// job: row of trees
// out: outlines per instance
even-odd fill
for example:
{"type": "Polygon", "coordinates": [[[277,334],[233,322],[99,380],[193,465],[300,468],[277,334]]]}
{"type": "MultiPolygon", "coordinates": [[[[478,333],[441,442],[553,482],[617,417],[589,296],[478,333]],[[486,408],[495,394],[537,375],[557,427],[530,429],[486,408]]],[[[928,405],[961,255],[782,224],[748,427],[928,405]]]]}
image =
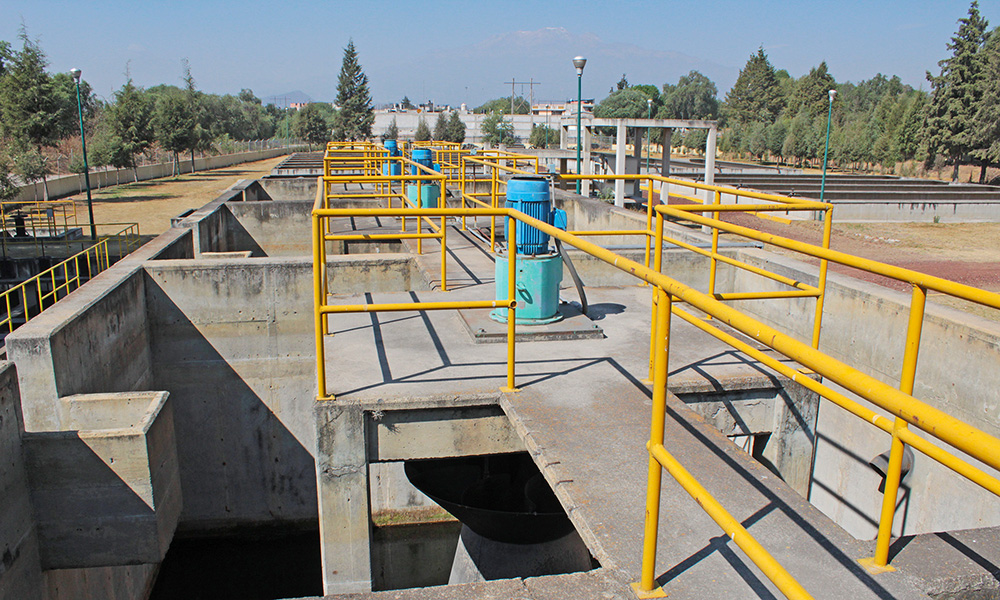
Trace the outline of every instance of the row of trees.
{"type": "MultiPolygon", "coordinates": [[[[457,111],[452,111],[448,117],[444,112],[438,113],[433,132],[422,116],[419,120],[414,135],[415,141],[428,141],[432,140],[462,143],[466,137],[466,126],[457,111]]],[[[386,131],[382,136],[383,140],[396,140],[399,136],[398,125],[394,117],[386,131]]]]}
{"type": "MultiPolygon", "coordinates": [[[[156,149],[171,153],[177,173],[181,154],[189,153],[193,162],[195,153],[226,152],[239,140],[259,140],[281,135],[285,137],[301,137],[317,111],[328,136],[333,114],[323,114],[322,108],[296,112],[263,105],[250,89],[245,89],[237,96],[208,94],[198,90],[187,61],[183,61],[183,86],[161,85],[145,89],[138,86],[130,78],[108,99],[99,99],[85,80],[79,83],[90,166],[136,169],[142,157],[156,149]]],[[[22,27],[19,37],[21,48],[16,50],[9,42],[0,42],[0,200],[17,195],[16,179],[23,183],[43,181],[52,173],[54,148],[80,138],[76,83],[68,73],[49,73],[46,54],[22,27]]],[[[76,153],[68,166],[72,172],[83,172],[82,153],[76,153]]]]}
{"type": "MultiPolygon", "coordinates": [[[[977,2],[973,2],[948,46],[951,56],[939,63],[940,75],[926,74],[932,90],[928,93],[903,84],[898,77],[879,74],[859,83],[837,82],[824,61],[797,80],[771,64],[762,47],[752,54],[722,103],[718,99],[716,85],[696,70],[680,78],[676,85],[630,85],[624,75],[607,98],[595,107],[595,116],[607,118],[641,118],[651,115],[657,118],[720,120],[719,149],[732,155],[799,165],[822,159],[825,146],[828,111],[832,114],[829,158],[844,167],[894,170],[900,162],[915,161],[928,167],[944,163],[953,166],[953,179],[957,179],[960,164],[980,165],[980,182],[984,182],[987,166],[1000,164],[1000,28],[988,31],[988,22],[980,15],[977,2]],[[831,106],[828,91],[838,91],[831,106]]],[[[703,149],[706,130],[692,130],[673,135],[674,146],[703,149]]]]}

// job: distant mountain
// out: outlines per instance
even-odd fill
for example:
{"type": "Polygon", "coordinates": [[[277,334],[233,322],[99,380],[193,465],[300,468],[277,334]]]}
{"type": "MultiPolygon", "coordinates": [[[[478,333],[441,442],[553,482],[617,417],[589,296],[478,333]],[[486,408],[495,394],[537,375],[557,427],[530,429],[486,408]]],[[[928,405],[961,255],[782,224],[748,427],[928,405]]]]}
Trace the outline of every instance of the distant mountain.
{"type": "Polygon", "coordinates": [[[274,104],[281,108],[286,108],[293,103],[306,103],[313,102],[313,98],[300,90],[296,90],[290,92],[269,96],[262,99],[263,105],[274,104]]]}

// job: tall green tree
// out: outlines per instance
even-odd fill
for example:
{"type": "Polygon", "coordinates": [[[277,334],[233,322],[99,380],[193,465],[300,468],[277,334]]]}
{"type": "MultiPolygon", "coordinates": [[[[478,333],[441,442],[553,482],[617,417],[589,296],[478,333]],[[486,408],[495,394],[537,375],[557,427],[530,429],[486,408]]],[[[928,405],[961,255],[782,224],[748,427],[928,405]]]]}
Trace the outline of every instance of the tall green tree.
{"type": "Polygon", "coordinates": [[[315,144],[322,145],[329,141],[331,131],[327,121],[323,116],[320,111],[316,103],[310,103],[297,112],[294,119],[293,130],[296,136],[306,141],[311,146],[315,144]]]}
{"type": "Polygon", "coordinates": [[[38,44],[28,36],[27,31],[22,27],[19,36],[23,48],[17,52],[11,52],[8,45],[3,51],[7,56],[4,66],[4,75],[0,79],[0,135],[9,140],[15,152],[14,163],[19,175],[27,181],[42,180],[46,200],[48,196],[46,176],[48,169],[41,149],[54,146],[58,140],[61,108],[51,76],[46,72],[47,62],[46,56],[38,44]],[[28,154],[39,160],[18,159],[21,154],[28,154]],[[22,167],[32,165],[30,169],[22,167]]]}
{"type": "Polygon", "coordinates": [[[367,78],[360,65],[352,39],[345,49],[341,70],[338,79],[338,91],[336,103],[339,108],[335,119],[333,135],[335,139],[345,141],[354,141],[369,138],[375,118],[367,78]]]}
{"type": "Polygon", "coordinates": [[[529,139],[529,144],[535,148],[547,148],[554,145],[558,148],[559,142],[559,134],[553,129],[543,124],[533,125],[529,139]]]}
{"type": "Polygon", "coordinates": [[[396,118],[394,116],[385,133],[383,135],[383,140],[397,140],[399,135],[398,127],[396,118]]]}
{"type": "Polygon", "coordinates": [[[974,118],[973,143],[976,148],[973,152],[980,161],[981,165],[979,183],[985,183],[986,169],[987,165],[1000,163],[1000,27],[991,32],[982,51],[982,59],[983,75],[980,80],[980,102],[974,118]]]}
{"type": "Polygon", "coordinates": [[[453,111],[450,116],[447,127],[447,135],[446,140],[452,142],[461,144],[465,141],[466,135],[466,126],[460,117],[457,111],[453,111]]]}
{"type": "Polygon", "coordinates": [[[481,125],[481,130],[483,134],[483,138],[486,143],[492,145],[516,143],[517,139],[514,135],[514,130],[512,122],[505,119],[503,114],[499,112],[491,112],[483,121],[481,125]]]}
{"type": "Polygon", "coordinates": [[[980,105],[983,71],[981,51],[984,45],[987,22],[979,13],[978,2],[972,1],[966,17],[959,20],[959,28],[947,46],[953,55],[939,62],[941,70],[938,76],[927,73],[932,89],[928,112],[926,132],[929,150],[928,160],[932,161],[937,153],[943,154],[953,166],[953,180],[957,181],[960,164],[969,160],[970,154],[975,148],[974,117],[980,105]]]}
{"type": "Polygon", "coordinates": [[[736,82],[727,94],[723,113],[732,123],[748,123],[760,121],[770,125],[784,109],[785,101],[773,67],[761,47],[756,53],[751,55],[747,63],[741,71],[736,82]]]}
{"type": "Polygon", "coordinates": [[[823,61],[816,67],[812,68],[808,74],[799,79],[792,94],[787,103],[787,108],[792,115],[804,111],[811,117],[827,113],[829,106],[829,91],[836,88],[836,82],[833,76],[829,74],[827,64],[823,61]]]}
{"type": "Polygon", "coordinates": [[[665,119],[717,119],[719,111],[719,102],[717,96],[717,87],[710,79],[696,70],[692,70],[688,74],[681,77],[676,85],[664,84],[663,89],[663,104],[656,116],[665,119]]]}
{"type": "Polygon", "coordinates": [[[444,112],[439,112],[436,120],[433,132],[433,139],[440,141],[447,141],[448,133],[447,128],[448,122],[444,112]]]}
{"type": "Polygon", "coordinates": [[[108,124],[115,141],[115,166],[122,168],[132,168],[137,181],[137,157],[146,152],[154,142],[154,132],[152,121],[154,106],[142,89],[135,86],[130,77],[114,97],[115,103],[109,107],[108,124]]]}
{"type": "Polygon", "coordinates": [[[432,133],[430,128],[427,124],[423,117],[420,117],[415,132],[414,137],[415,141],[430,141],[432,138],[432,133]]]}
{"type": "Polygon", "coordinates": [[[922,141],[922,131],[926,106],[926,95],[922,93],[914,93],[908,101],[899,126],[896,132],[895,145],[902,161],[909,160],[917,157],[922,141]]]}
{"type": "Polygon", "coordinates": [[[153,123],[155,137],[162,148],[172,153],[173,157],[173,175],[179,174],[179,154],[194,145],[191,138],[195,128],[195,118],[186,99],[177,94],[171,94],[162,96],[156,100],[153,123]]]}
{"type": "Polygon", "coordinates": [[[511,109],[513,105],[513,114],[530,114],[530,104],[526,99],[520,96],[514,97],[504,97],[491,100],[473,109],[473,113],[478,114],[498,113],[505,114],[511,114],[511,109]]]}

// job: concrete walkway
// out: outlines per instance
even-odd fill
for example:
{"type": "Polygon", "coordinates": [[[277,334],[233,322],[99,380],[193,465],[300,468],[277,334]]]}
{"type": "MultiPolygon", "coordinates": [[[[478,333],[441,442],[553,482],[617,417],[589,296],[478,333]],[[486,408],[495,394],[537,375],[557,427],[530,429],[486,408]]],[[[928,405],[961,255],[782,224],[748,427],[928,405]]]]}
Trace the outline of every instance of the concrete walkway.
{"type": "MultiPolygon", "coordinates": [[[[378,593],[372,596],[397,598],[520,597],[632,597],[626,584],[639,578],[648,454],[645,449],[650,424],[651,392],[641,381],[647,374],[650,307],[649,288],[589,288],[587,292],[606,339],[520,343],[517,347],[517,393],[501,394],[496,390],[504,383],[506,344],[475,344],[456,312],[331,314],[327,349],[330,391],[343,400],[390,403],[408,399],[495,395],[602,568],[589,574],[478,584],[476,588],[441,588],[378,593]]],[[[919,580],[902,572],[870,576],[856,561],[871,554],[870,544],[857,541],[670,394],[665,447],[817,598],[924,598],[919,580]]],[[[783,597],[673,479],[664,474],[656,575],[671,598],[774,598],[783,597]]],[[[670,388],[706,385],[718,390],[740,385],[767,372],[762,367],[676,318],[673,322],[670,362],[670,388]]],[[[333,298],[336,303],[493,299],[493,262],[472,237],[449,230],[449,286],[452,290],[333,298]]],[[[421,262],[432,275],[441,263],[438,243],[425,243],[421,262]]],[[[563,290],[565,299],[576,300],[574,290],[563,290]]]]}

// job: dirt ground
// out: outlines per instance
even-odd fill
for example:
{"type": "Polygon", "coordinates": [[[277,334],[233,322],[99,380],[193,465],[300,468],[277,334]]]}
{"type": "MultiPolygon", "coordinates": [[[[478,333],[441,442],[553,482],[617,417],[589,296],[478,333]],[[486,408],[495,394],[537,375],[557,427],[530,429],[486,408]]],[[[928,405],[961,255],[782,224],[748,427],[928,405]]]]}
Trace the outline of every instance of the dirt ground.
{"type": "MultiPolygon", "coordinates": [[[[1000,223],[962,223],[958,224],[930,223],[851,223],[837,224],[834,210],[834,226],[830,247],[835,250],[913,270],[994,292],[1000,292],[1000,223]]],[[[760,230],[818,245],[822,242],[822,222],[797,222],[787,225],[744,215],[729,217],[733,222],[760,230]]],[[[930,301],[958,308],[1000,322],[1000,311],[959,300],[931,291],[928,297],[930,301]]],[[[908,284],[838,265],[831,265],[831,270],[905,292],[912,290],[908,284]]]]}
{"type": "MultiPolygon", "coordinates": [[[[199,208],[212,200],[240,179],[254,179],[267,175],[285,156],[260,161],[240,164],[225,168],[182,175],[175,178],[165,178],[117,186],[93,191],[95,222],[100,223],[138,223],[143,239],[149,240],[170,228],[170,219],[189,209],[199,208]]],[[[81,194],[74,197],[79,215],[86,215],[86,194],[81,194]]]]}

